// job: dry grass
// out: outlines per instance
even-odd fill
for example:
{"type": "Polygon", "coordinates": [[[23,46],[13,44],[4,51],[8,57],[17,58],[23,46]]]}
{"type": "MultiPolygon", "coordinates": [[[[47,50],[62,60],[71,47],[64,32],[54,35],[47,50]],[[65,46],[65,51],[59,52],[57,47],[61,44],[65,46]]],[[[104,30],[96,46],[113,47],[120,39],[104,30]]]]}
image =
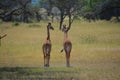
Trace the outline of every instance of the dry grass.
{"type": "MultiPolygon", "coordinates": [[[[72,68],[69,69],[65,68],[65,54],[63,53],[59,53],[62,48],[63,34],[62,32],[58,30],[58,24],[57,22],[53,24],[53,25],[55,29],[54,31],[51,31],[51,40],[53,45],[52,48],[50,64],[51,68],[48,68],[45,73],[46,75],[39,78],[43,78],[47,76],[49,76],[46,78],[51,78],[47,80],[58,80],[58,78],[64,80],[93,80],[119,80],[120,78],[120,49],[120,23],[112,23],[104,21],[99,21],[90,23],[86,22],[83,22],[75,21],[72,26],[71,30],[69,32],[69,37],[72,41],[73,47],[71,55],[71,64],[72,68]],[[63,78],[59,78],[59,74],[61,77],[63,78]],[[52,73],[51,69],[52,70],[54,71],[52,73]],[[65,69],[65,74],[64,72],[65,69]]],[[[2,67],[40,67],[39,70],[44,70],[43,66],[43,62],[42,45],[44,43],[46,36],[46,28],[47,22],[43,22],[39,23],[35,23],[27,24],[21,23],[17,26],[13,26],[13,23],[1,23],[0,26],[0,34],[2,35],[6,33],[7,33],[7,38],[6,36],[3,40],[2,38],[2,44],[0,48],[0,66],[2,67]]],[[[32,75],[35,77],[34,72],[31,72],[31,74],[28,78],[32,75]]],[[[36,68],[32,70],[37,70],[36,69],[36,68]]],[[[39,72],[42,73],[42,71],[39,72]]],[[[25,72],[27,71],[22,71],[25,72]]]]}

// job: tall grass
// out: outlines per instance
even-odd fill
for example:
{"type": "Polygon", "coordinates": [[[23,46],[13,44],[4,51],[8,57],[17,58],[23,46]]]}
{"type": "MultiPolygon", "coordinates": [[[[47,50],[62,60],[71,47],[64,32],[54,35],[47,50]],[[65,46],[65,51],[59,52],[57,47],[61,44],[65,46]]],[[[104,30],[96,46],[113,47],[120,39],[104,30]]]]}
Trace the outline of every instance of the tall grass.
{"type": "Polygon", "coordinates": [[[7,34],[7,36],[6,37],[2,39],[2,44],[0,47],[0,67],[4,67],[0,69],[4,69],[3,70],[0,74],[1,75],[5,75],[5,77],[0,76],[0,80],[2,78],[3,80],[7,79],[11,80],[17,77],[20,79],[38,79],[42,79],[44,78],[50,80],[102,80],[119,80],[120,78],[120,71],[119,73],[120,67],[120,23],[112,23],[104,21],[90,22],[92,23],[75,21],[72,26],[70,31],[69,32],[69,39],[72,41],[73,47],[71,54],[71,64],[72,68],[69,69],[65,68],[65,55],[64,53],[60,53],[60,51],[63,47],[63,34],[60,30],[59,32],[58,24],[57,22],[53,23],[55,30],[50,32],[51,33],[52,49],[50,63],[50,68],[43,68],[43,60],[42,45],[44,42],[46,38],[46,28],[47,22],[35,23],[28,24],[22,23],[16,26],[18,27],[13,26],[13,23],[4,23],[4,22],[0,24],[0,35],[7,34]],[[5,68],[9,69],[9,67],[16,67],[11,69],[14,71],[9,70],[5,70],[7,69],[5,68]],[[7,75],[16,75],[8,79],[10,77],[7,75]],[[34,67],[36,68],[31,68],[34,67]],[[26,74],[21,74],[24,73],[26,74]],[[18,76],[21,75],[20,77],[18,76]]]}

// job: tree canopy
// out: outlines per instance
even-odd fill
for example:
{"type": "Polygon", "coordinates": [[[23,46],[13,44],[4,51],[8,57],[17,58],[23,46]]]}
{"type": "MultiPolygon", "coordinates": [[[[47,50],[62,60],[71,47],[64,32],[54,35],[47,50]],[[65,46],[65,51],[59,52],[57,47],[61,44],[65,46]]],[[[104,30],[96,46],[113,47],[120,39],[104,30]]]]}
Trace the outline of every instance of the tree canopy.
{"type": "Polygon", "coordinates": [[[104,19],[109,20],[113,17],[116,17],[118,21],[120,21],[119,16],[120,18],[120,0],[0,0],[0,19],[4,21],[15,21],[30,22],[28,21],[32,18],[36,18],[38,22],[39,21],[41,20],[41,14],[39,12],[41,8],[45,8],[47,12],[48,15],[45,16],[49,16],[53,15],[51,14],[52,12],[51,11],[53,7],[57,7],[60,11],[60,16],[59,14],[60,20],[60,28],[59,26],[60,30],[65,18],[68,17],[69,20],[68,21],[69,25],[68,23],[69,29],[70,29],[72,23],[76,17],[82,17],[88,19],[104,19]]]}
{"type": "Polygon", "coordinates": [[[61,29],[61,27],[66,16],[68,16],[69,20],[68,19],[69,23],[68,26],[70,30],[70,28],[72,23],[75,18],[78,14],[79,10],[84,6],[84,0],[50,0],[50,1],[52,5],[57,7],[60,11],[61,12],[60,17],[60,24],[59,29],[61,29]]]}
{"type": "Polygon", "coordinates": [[[38,8],[35,7],[34,10],[31,3],[31,0],[1,0],[0,3],[0,18],[4,21],[11,21],[15,20],[25,22],[29,22],[29,18],[31,18],[36,12],[37,10],[38,12],[38,8]]]}

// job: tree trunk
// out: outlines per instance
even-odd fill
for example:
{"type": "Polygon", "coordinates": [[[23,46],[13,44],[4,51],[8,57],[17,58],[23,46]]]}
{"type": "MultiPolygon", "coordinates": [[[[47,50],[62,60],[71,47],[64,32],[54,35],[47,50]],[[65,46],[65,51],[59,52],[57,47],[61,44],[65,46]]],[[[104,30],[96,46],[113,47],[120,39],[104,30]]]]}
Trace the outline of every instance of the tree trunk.
{"type": "Polygon", "coordinates": [[[59,29],[61,30],[64,18],[63,13],[61,13],[60,20],[60,24],[59,29]]]}
{"type": "Polygon", "coordinates": [[[89,0],[91,1],[89,3],[91,8],[93,8],[92,1],[93,0],[89,0]]]}
{"type": "Polygon", "coordinates": [[[71,26],[72,23],[74,18],[73,19],[71,13],[69,13],[69,25],[68,30],[70,30],[71,26]]]}

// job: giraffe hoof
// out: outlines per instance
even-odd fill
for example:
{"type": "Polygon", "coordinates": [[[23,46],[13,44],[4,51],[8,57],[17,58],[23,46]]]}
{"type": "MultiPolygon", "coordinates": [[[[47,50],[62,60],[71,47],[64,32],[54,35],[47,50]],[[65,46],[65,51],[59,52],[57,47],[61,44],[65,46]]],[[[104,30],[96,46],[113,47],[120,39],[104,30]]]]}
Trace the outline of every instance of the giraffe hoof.
{"type": "Polygon", "coordinates": [[[45,64],[44,67],[49,67],[49,65],[47,64],[45,64]]]}

